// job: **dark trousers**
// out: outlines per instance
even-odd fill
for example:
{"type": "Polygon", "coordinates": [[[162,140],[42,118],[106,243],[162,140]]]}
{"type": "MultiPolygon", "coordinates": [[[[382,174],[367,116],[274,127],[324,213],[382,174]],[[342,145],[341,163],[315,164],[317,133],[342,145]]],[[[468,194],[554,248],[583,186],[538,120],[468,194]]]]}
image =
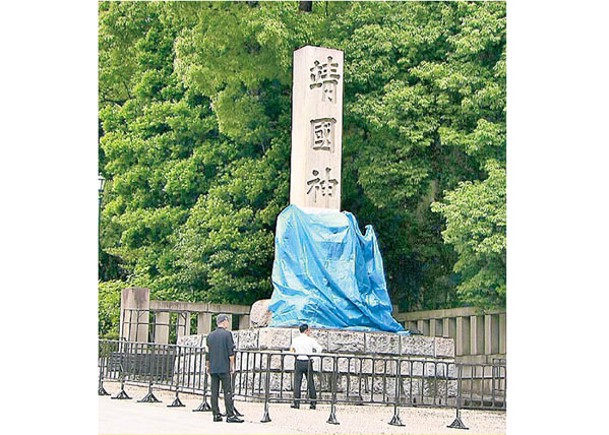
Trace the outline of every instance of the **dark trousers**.
{"type": "Polygon", "coordinates": [[[221,381],[224,394],[224,398],[226,413],[227,417],[235,416],[233,400],[231,377],[230,373],[220,373],[218,374],[211,374],[211,402],[212,412],[214,416],[220,415],[220,412],[218,402],[220,381],[221,381]]]}
{"type": "Polygon", "coordinates": [[[316,404],[316,393],[313,376],[312,360],[300,360],[296,359],[295,372],[294,399],[295,405],[299,405],[300,401],[295,399],[301,399],[301,390],[302,380],[303,374],[306,378],[307,382],[307,388],[310,401],[312,405],[316,404]]]}

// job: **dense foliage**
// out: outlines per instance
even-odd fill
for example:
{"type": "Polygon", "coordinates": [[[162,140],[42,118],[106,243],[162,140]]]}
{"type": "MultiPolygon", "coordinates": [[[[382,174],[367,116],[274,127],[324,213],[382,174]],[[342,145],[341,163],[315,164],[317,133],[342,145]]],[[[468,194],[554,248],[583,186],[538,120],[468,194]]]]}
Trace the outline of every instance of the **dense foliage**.
{"type": "Polygon", "coordinates": [[[404,310],[442,308],[468,304],[484,307],[505,305],[505,81],[506,55],[505,3],[493,2],[314,2],[312,12],[300,12],[296,1],[279,2],[101,2],[99,8],[99,67],[100,171],[108,181],[102,200],[100,244],[100,306],[109,306],[120,286],[137,285],[151,288],[154,298],[248,304],[270,295],[275,219],[289,201],[292,52],[306,44],[344,49],[343,209],[354,212],[361,225],[373,224],[379,237],[392,301],[404,310]]]}

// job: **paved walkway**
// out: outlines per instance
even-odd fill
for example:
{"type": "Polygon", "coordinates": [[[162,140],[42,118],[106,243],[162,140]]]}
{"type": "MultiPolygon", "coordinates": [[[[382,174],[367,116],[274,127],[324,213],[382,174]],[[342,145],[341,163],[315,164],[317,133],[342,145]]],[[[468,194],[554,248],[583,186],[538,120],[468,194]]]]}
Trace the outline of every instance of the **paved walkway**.
{"type": "MultiPolygon", "coordinates": [[[[291,409],[288,404],[271,404],[269,410],[271,422],[260,423],[263,413],[263,403],[237,401],[236,406],[244,416],[245,423],[233,424],[222,422],[214,423],[210,412],[192,412],[201,402],[202,397],[180,394],[180,400],[187,406],[178,408],[167,408],[174,398],[174,393],[163,391],[153,391],[163,403],[137,403],[148,391],[142,387],[126,386],[127,393],[131,396],[132,400],[117,400],[107,396],[99,396],[99,434],[291,434],[505,434],[506,416],[504,412],[471,411],[465,410],[461,413],[462,420],[469,430],[452,429],[445,427],[454,420],[455,411],[446,409],[432,409],[400,408],[400,416],[405,427],[387,425],[393,414],[393,407],[371,406],[337,406],[336,415],[339,425],[333,425],[326,423],[330,413],[330,405],[318,405],[317,411],[306,408],[298,410],[291,409]]],[[[113,397],[120,390],[117,383],[105,382],[105,388],[113,397]]]]}

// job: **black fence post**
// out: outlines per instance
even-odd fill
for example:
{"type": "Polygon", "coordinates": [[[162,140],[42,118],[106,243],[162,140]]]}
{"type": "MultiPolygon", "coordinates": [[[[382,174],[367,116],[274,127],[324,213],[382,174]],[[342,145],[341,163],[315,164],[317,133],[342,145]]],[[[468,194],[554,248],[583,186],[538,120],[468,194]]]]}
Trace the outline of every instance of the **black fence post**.
{"type": "MultiPolygon", "coordinates": [[[[175,384],[176,388],[174,401],[170,404],[166,407],[186,407],[181,401],[179,397],[180,381],[180,368],[182,368],[182,373],[184,373],[184,369],[183,365],[180,360],[181,349],[182,348],[176,345],[176,356],[178,369],[176,374],[174,371],[174,377],[177,377],[177,381],[175,384]]],[[[182,358],[184,361],[186,359],[182,358]]],[[[173,384],[173,377],[172,382],[173,384]]]]}
{"type": "Polygon", "coordinates": [[[126,392],[124,388],[127,372],[130,366],[129,362],[129,343],[125,342],[121,342],[119,345],[119,353],[120,357],[119,362],[119,368],[120,372],[119,376],[120,380],[120,390],[118,394],[111,399],[121,400],[132,399],[126,392]]]}
{"type": "Polygon", "coordinates": [[[450,428],[468,430],[469,428],[465,426],[461,419],[460,411],[461,401],[462,374],[462,365],[458,363],[457,367],[458,371],[458,387],[456,405],[456,416],[454,421],[450,425],[446,426],[450,428]]]}
{"type": "MultiPolygon", "coordinates": [[[[211,407],[207,401],[208,379],[206,360],[205,362],[201,364],[201,368],[203,375],[203,398],[201,404],[197,408],[192,411],[194,412],[211,412],[211,407]]],[[[207,358],[207,356],[204,357],[207,358]]]]}
{"type": "Polygon", "coordinates": [[[234,399],[235,395],[235,391],[236,379],[237,373],[235,372],[231,374],[231,384],[233,400],[233,410],[235,415],[239,417],[245,416],[243,414],[239,412],[235,406],[235,401],[234,399]]]}
{"type": "Polygon", "coordinates": [[[160,379],[160,373],[158,373],[159,366],[157,358],[156,346],[154,344],[145,351],[140,352],[140,357],[142,358],[142,362],[144,362],[146,357],[148,360],[148,365],[143,369],[147,369],[148,381],[148,393],[141,399],[137,401],[140,403],[158,403],[162,402],[153,394],[152,387],[156,375],[156,379],[160,379]]]}
{"type": "Polygon", "coordinates": [[[103,363],[110,357],[104,355],[104,350],[103,352],[104,347],[102,342],[100,347],[99,364],[99,370],[98,393],[99,396],[105,396],[110,395],[105,389],[103,385],[104,371],[104,367],[107,367],[107,364],[103,363]]]}
{"type": "Polygon", "coordinates": [[[331,408],[330,415],[327,421],[327,423],[336,425],[340,424],[336,418],[336,405],[337,397],[336,393],[337,381],[337,369],[338,371],[337,362],[337,357],[333,356],[333,362],[332,383],[331,387],[332,393],[331,408]]]}
{"type": "Polygon", "coordinates": [[[266,423],[271,421],[269,413],[270,386],[270,381],[271,359],[271,355],[269,352],[267,355],[266,380],[265,378],[265,396],[264,411],[263,416],[261,420],[262,423],[266,423]]]}
{"type": "Polygon", "coordinates": [[[152,380],[150,380],[148,386],[148,391],[147,393],[142,399],[138,400],[138,403],[161,403],[162,401],[157,398],[154,394],[152,390],[152,386],[153,384],[152,380]]]}
{"type": "Polygon", "coordinates": [[[401,396],[401,360],[398,359],[396,362],[395,390],[394,401],[394,413],[391,421],[387,424],[395,426],[406,426],[402,422],[399,415],[399,404],[401,396]]]}
{"type": "Polygon", "coordinates": [[[185,404],[183,404],[179,397],[179,392],[176,388],[175,397],[172,403],[166,406],[169,407],[185,407],[185,404]]]}

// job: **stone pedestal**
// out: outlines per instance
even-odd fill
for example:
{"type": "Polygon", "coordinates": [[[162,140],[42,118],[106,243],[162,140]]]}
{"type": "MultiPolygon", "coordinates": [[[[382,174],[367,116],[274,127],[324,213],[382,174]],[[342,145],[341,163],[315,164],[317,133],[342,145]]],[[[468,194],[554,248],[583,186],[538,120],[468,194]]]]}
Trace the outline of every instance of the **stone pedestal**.
{"type": "MultiPolygon", "coordinates": [[[[421,336],[409,336],[386,332],[373,332],[353,331],[334,329],[313,329],[311,335],[321,344],[324,353],[341,353],[371,356],[373,355],[426,357],[430,359],[454,359],[455,353],[454,340],[449,338],[421,336]]],[[[235,343],[238,350],[266,350],[289,351],[292,339],[299,334],[298,328],[277,328],[270,327],[233,331],[235,343]]]]}
{"type": "MultiPolygon", "coordinates": [[[[399,364],[399,370],[402,377],[402,396],[409,394],[417,397],[438,395],[455,398],[457,389],[454,340],[449,338],[422,336],[408,336],[386,332],[368,332],[333,329],[313,329],[311,334],[323,347],[323,354],[339,354],[338,358],[330,356],[313,356],[313,369],[322,395],[331,392],[333,373],[336,367],[336,391],[341,400],[361,401],[363,396],[380,395],[391,401],[395,391],[395,378],[398,368],[398,360],[384,357],[400,357],[404,358],[399,364]],[[358,358],[348,357],[356,354],[358,358]]],[[[236,359],[236,388],[247,389],[251,392],[262,385],[261,378],[270,366],[270,389],[272,398],[292,393],[295,357],[289,350],[293,339],[299,334],[298,328],[282,328],[267,327],[231,331],[238,351],[236,359]],[[278,352],[268,355],[255,352],[262,350],[278,352]]],[[[179,338],[178,345],[204,346],[206,334],[179,338]]],[[[303,398],[306,383],[303,382],[303,398]]],[[[190,367],[196,371],[200,367],[190,367]]]]}
{"type": "MultiPolygon", "coordinates": [[[[353,331],[334,329],[313,329],[310,335],[319,342],[323,349],[323,353],[348,354],[371,356],[387,356],[422,357],[432,360],[454,360],[456,347],[452,338],[420,336],[410,336],[387,332],[373,332],[353,331]]],[[[293,339],[300,334],[297,328],[280,328],[268,327],[266,328],[254,328],[232,331],[236,349],[242,351],[257,350],[289,351],[293,339]]],[[[178,345],[195,346],[204,346],[206,334],[200,334],[179,338],[178,345]]]]}

